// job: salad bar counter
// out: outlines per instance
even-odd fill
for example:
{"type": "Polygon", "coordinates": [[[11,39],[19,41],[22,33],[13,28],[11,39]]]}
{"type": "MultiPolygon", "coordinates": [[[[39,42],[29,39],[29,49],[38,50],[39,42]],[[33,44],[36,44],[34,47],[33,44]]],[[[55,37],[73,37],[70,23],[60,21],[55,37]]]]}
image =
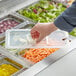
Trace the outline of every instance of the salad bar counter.
{"type": "MultiPolygon", "coordinates": [[[[44,45],[43,48],[31,48],[19,49],[21,48],[13,49],[9,49],[5,47],[5,35],[7,30],[10,29],[25,29],[30,28],[30,29],[38,22],[43,22],[41,23],[49,22],[53,22],[62,12],[66,10],[67,7],[66,4],[58,3],[57,1],[45,0],[14,0],[16,1],[8,0],[2,0],[0,4],[1,8],[0,6],[0,76],[25,76],[23,75],[30,76],[34,76],[39,72],[45,68],[50,64],[54,64],[53,63],[61,58],[68,53],[71,52],[72,49],[76,48],[75,44],[76,42],[76,38],[71,36],[70,35],[72,35],[76,36],[76,30],[74,29],[69,35],[69,33],[67,38],[63,38],[65,37],[60,34],[64,31],[60,30],[58,30],[54,32],[53,32],[51,36],[53,36],[52,38],[56,37],[55,36],[58,36],[62,39],[59,41],[65,42],[65,45],[61,48],[52,47],[50,48],[44,48],[44,45]],[[59,35],[56,35],[57,34],[59,35]],[[72,46],[74,47],[71,47],[72,46]]],[[[57,44],[52,42],[51,41],[51,45],[57,44]]],[[[66,35],[66,32],[63,33],[66,35]]],[[[59,39],[57,37],[55,38],[59,39]]],[[[56,39],[55,41],[57,42],[56,39]]]]}

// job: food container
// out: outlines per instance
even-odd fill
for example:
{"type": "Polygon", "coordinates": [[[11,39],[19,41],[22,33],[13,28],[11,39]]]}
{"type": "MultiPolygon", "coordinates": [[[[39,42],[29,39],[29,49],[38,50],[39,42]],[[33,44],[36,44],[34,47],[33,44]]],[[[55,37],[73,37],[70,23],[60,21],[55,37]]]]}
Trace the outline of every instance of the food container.
{"type": "MultiPolygon", "coordinates": [[[[27,28],[31,29],[32,27],[33,25],[34,27],[34,23],[28,22],[27,25],[24,23],[21,24],[21,25],[17,25],[20,26],[15,28],[27,29],[25,28],[27,28]],[[22,25],[22,24],[23,24],[24,25],[22,25]]],[[[6,50],[14,55],[16,55],[19,50],[20,52],[20,49],[8,49],[6,50]]],[[[5,47],[5,40],[1,43],[0,44],[4,49],[5,47]]]]}
{"type": "Polygon", "coordinates": [[[14,29],[19,28],[26,28],[28,24],[29,25],[32,25],[34,23],[32,22],[27,20],[19,16],[15,15],[11,14],[13,15],[9,15],[5,17],[0,19],[0,30],[1,28],[0,33],[0,43],[3,43],[5,38],[5,32],[6,30],[14,28],[14,29]]]}
{"type": "Polygon", "coordinates": [[[0,34],[3,33],[8,29],[10,29],[16,26],[22,22],[23,22],[23,20],[17,17],[12,15],[9,15],[5,17],[0,19],[0,34]]]}
{"type": "MultiPolygon", "coordinates": [[[[11,55],[17,55],[17,52],[21,50],[17,49],[7,49],[6,51],[10,52],[11,53],[13,54],[11,55]]],[[[2,47],[6,49],[5,46],[5,42],[4,42],[0,44],[2,47]]]]}
{"type": "Polygon", "coordinates": [[[9,15],[3,18],[0,18],[0,41],[4,40],[4,32],[8,29],[10,29],[16,26],[22,22],[23,22],[23,20],[19,18],[16,18],[18,17],[11,15],[9,15]]]}
{"type": "MultiPolygon", "coordinates": [[[[24,66],[17,62],[12,60],[10,55],[10,58],[5,55],[1,53],[1,52],[0,50],[1,55],[0,53],[0,76],[6,76],[4,75],[8,76],[12,75],[18,72],[21,72],[19,71],[23,69],[21,68],[24,68],[24,66]]],[[[27,69],[27,68],[26,67],[26,69],[27,69]]]]}
{"type": "MultiPolygon", "coordinates": [[[[15,53],[17,54],[12,54],[10,51],[9,53],[7,49],[0,46],[0,55],[3,55],[16,62],[22,65],[23,67],[21,70],[21,71],[32,66],[33,64],[34,66],[34,63],[26,59],[24,59],[20,56],[18,54],[19,51],[21,51],[21,49],[18,49],[20,50],[15,53]]],[[[10,49],[9,48],[9,50],[10,50],[10,49]]]]}
{"type": "Polygon", "coordinates": [[[14,48],[14,49],[18,49],[22,47],[22,50],[23,48],[30,48],[31,43],[32,45],[35,44],[35,41],[32,38],[30,33],[30,29],[12,29],[12,30],[8,30],[8,31],[6,31],[6,39],[5,39],[5,46],[6,48],[14,48]],[[10,42],[12,40],[12,42],[10,42]],[[28,46],[29,45],[29,47],[28,46]],[[9,40],[10,40],[10,41],[9,40]],[[23,46],[23,47],[22,46],[23,46]],[[25,47],[26,46],[26,47],[25,47]]]}
{"type": "MultiPolygon", "coordinates": [[[[59,49],[59,48],[34,48],[33,50],[32,48],[29,49],[29,48],[28,49],[8,49],[4,51],[8,51],[8,54],[10,52],[13,55],[24,61],[25,64],[25,62],[28,62],[29,66],[32,66],[34,64],[42,60],[59,49]],[[30,55],[32,56],[32,61],[30,57],[30,55]],[[41,51],[37,53],[37,49],[38,51],[41,51]],[[39,56],[39,59],[36,58],[39,56]],[[29,60],[27,56],[29,56],[29,60]],[[35,59],[34,57],[36,57],[35,59]],[[25,54],[26,54],[26,57],[25,54]],[[34,55],[33,54],[34,53],[34,55]],[[35,60],[33,61],[33,60],[35,60]],[[29,54],[28,54],[29,53],[29,54]],[[30,53],[31,53],[31,54],[30,53]],[[34,56],[35,55],[35,56],[34,56]],[[40,56],[39,55],[40,55],[40,56]],[[37,60],[37,61],[36,61],[37,60]]],[[[3,47],[4,43],[2,44],[3,47]]]]}
{"type": "Polygon", "coordinates": [[[17,11],[18,14],[26,18],[26,17],[29,18],[35,22],[52,22],[56,19],[54,18],[58,18],[56,17],[61,14],[66,8],[66,6],[60,3],[58,3],[55,1],[50,1],[44,0],[46,1],[42,0],[37,2],[36,2],[28,6],[21,9],[22,10],[17,11]]]}
{"type": "Polygon", "coordinates": [[[36,40],[32,38],[30,32],[32,30],[28,29],[10,29],[12,30],[7,30],[6,33],[6,38],[5,43],[6,41],[5,46],[5,47],[11,49],[11,48],[13,49],[17,49],[21,48],[19,49],[32,48],[61,48],[66,45],[69,41],[68,37],[69,39],[69,37],[68,33],[63,31],[56,31],[51,34],[42,40],[41,42],[37,43],[36,44],[36,40]]]}
{"type": "Polygon", "coordinates": [[[4,2],[9,0],[0,0],[0,2],[4,2]]]}
{"type": "Polygon", "coordinates": [[[18,55],[25,59],[27,59],[34,63],[35,63],[39,62],[53,53],[59,49],[60,48],[31,48],[29,49],[25,49],[21,51],[18,52],[18,55]]]}

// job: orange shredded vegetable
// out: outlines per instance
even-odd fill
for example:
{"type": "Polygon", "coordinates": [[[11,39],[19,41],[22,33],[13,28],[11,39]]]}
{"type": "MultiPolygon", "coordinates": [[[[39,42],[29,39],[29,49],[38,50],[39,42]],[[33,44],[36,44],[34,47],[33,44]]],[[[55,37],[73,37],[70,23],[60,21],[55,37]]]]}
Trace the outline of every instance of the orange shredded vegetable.
{"type": "Polygon", "coordinates": [[[41,48],[37,49],[29,49],[29,51],[26,51],[24,55],[22,56],[25,58],[35,63],[39,62],[40,61],[51,54],[57,50],[59,49],[57,48],[41,48]]]}

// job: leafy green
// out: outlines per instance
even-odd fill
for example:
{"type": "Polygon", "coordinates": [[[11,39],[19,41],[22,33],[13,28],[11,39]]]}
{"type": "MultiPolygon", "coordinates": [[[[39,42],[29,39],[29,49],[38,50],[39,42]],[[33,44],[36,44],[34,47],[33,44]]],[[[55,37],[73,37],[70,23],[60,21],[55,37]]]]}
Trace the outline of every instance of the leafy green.
{"type": "Polygon", "coordinates": [[[74,28],[70,33],[70,35],[75,36],[76,36],[76,28],[74,28]]]}
{"type": "Polygon", "coordinates": [[[51,2],[51,0],[40,0],[39,3],[32,5],[27,8],[25,8],[22,10],[17,11],[20,12],[18,13],[33,20],[37,22],[50,22],[54,21],[57,16],[59,16],[66,8],[62,5],[64,4],[51,2]]]}

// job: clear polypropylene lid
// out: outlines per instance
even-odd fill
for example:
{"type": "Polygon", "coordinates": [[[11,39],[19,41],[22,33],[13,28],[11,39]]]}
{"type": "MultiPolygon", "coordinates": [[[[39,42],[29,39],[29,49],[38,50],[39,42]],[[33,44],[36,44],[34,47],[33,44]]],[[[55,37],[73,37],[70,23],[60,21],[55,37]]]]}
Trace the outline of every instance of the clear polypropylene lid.
{"type": "Polygon", "coordinates": [[[66,45],[67,43],[68,34],[62,31],[56,31],[49,35],[40,42],[38,43],[36,43],[36,39],[35,41],[31,36],[30,31],[32,30],[28,29],[10,29],[6,31],[6,38],[5,43],[5,47],[11,49],[9,48],[15,49],[19,48],[17,49],[22,48],[22,49],[27,48],[60,48],[66,45]]]}

